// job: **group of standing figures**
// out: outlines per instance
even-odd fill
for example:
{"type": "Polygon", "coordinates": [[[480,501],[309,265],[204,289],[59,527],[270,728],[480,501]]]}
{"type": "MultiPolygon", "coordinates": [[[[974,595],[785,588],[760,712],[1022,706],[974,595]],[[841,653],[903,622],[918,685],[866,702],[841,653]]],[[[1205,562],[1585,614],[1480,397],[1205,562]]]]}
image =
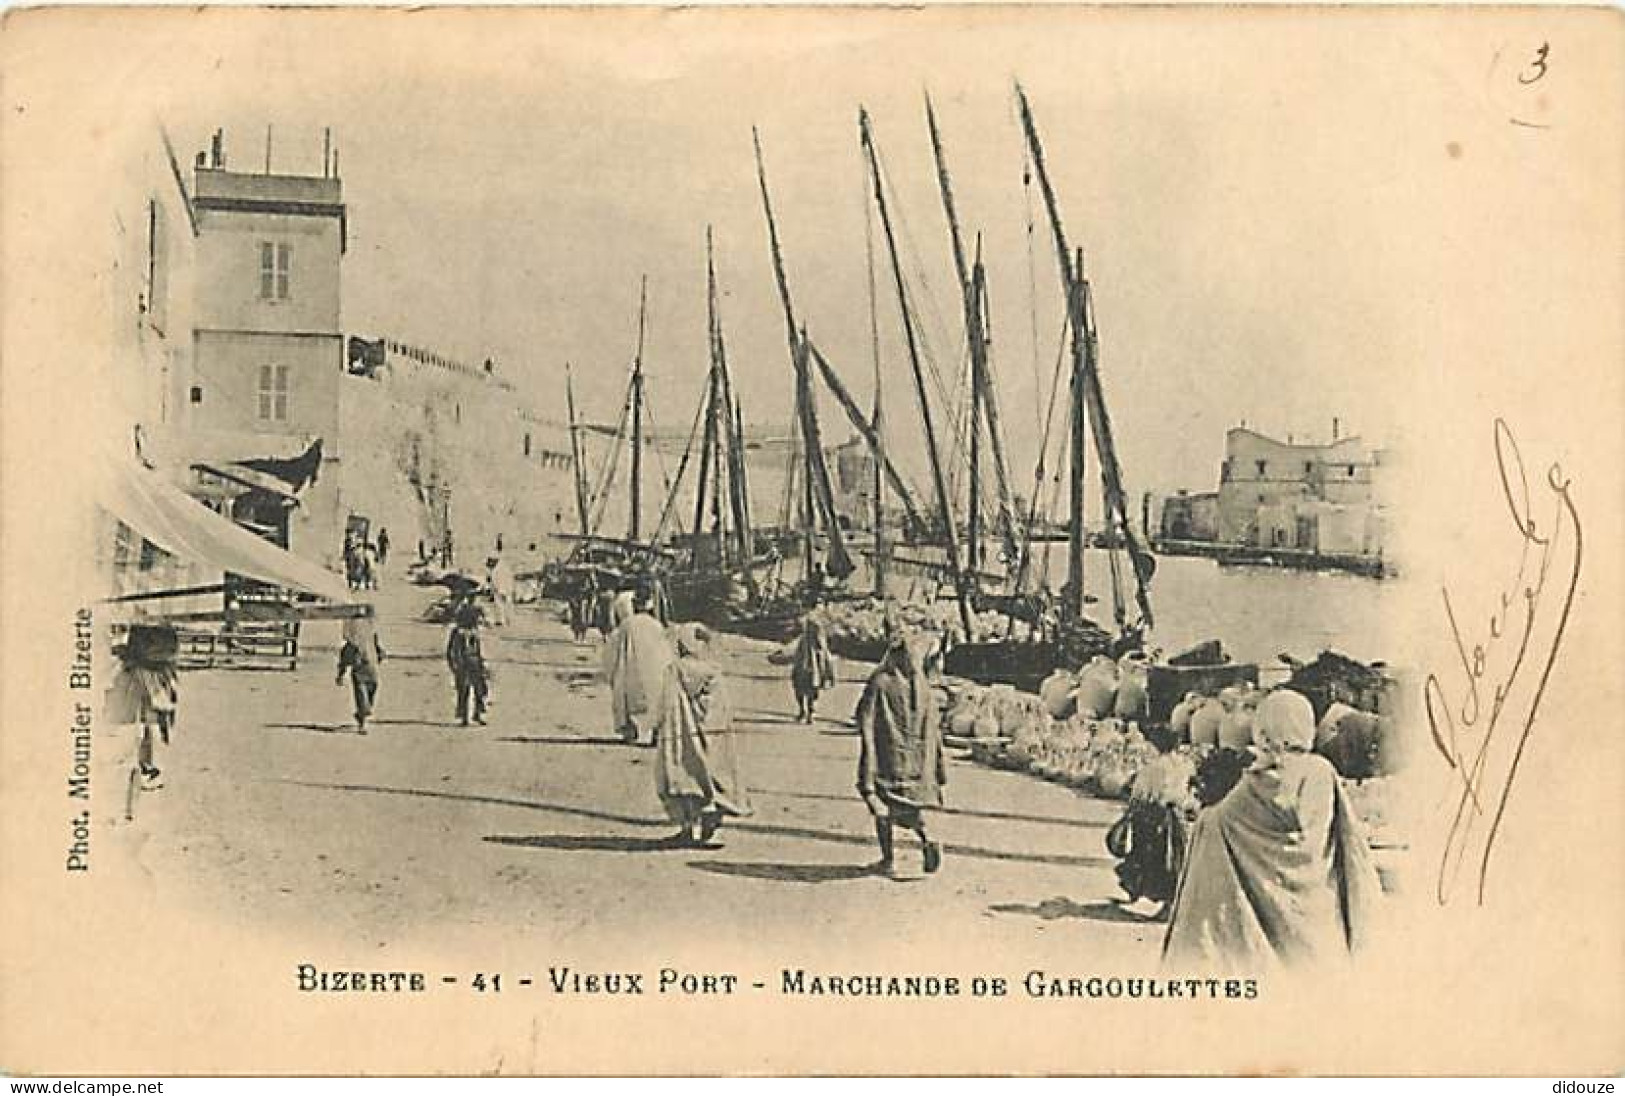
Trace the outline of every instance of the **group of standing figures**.
{"type": "MultiPolygon", "coordinates": [[[[1248,966],[1350,955],[1368,939],[1382,890],[1360,821],[1332,764],[1313,752],[1315,725],[1311,705],[1300,693],[1278,688],[1261,702],[1249,742],[1228,742],[1199,773],[1188,773],[1176,762],[1172,743],[1137,775],[1121,832],[1119,876],[1130,896],[1162,900],[1169,923],[1163,950],[1171,962],[1248,966]]],[[[657,747],[656,789],[678,831],[671,841],[689,846],[709,843],[726,819],[748,816],[752,809],[739,767],[727,681],[711,657],[712,635],[700,624],[663,628],[648,602],[628,592],[617,595],[603,667],[612,687],[612,719],[624,741],[657,747]]],[[[944,849],[928,834],[928,812],[942,806],[947,769],[934,689],[928,677],[926,643],[897,629],[866,683],[853,720],[861,740],[855,789],[871,813],[880,854],[875,871],[893,873],[897,829],[915,834],[926,874],[940,869],[944,849]]],[[[788,661],[800,721],[810,722],[819,691],[835,682],[833,663],[820,621],[809,615],[788,661]]]]}
{"type": "Polygon", "coordinates": [[[387,529],[381,528],[375,539],[370,540],[358,531],[352,531],[346,535],[342,553],[347,583],[352,590],[377,590],[382,567],[387,563],[390,547],[390,539],[387,529]]]}
{"type": "MultiPolygon", "coordinates": [[[[712,634],[701,624],[682,624],[667,630],[653,615],[652,599],[626,590],[615,597],[603,668],[611,686],[613,723],[623,741],[656,747],[656,791],[678,830],[671,840],[679,845],[709,844],[726,819],[749,816],[753,811],[739,768],[733,712],[726,679],[711,657],[712,634]]],[[[928,837],[924,809],[941,806],[946,769],[936,705],[918,642],[898,631],[868,681],[854,717],[861,741],[855,788],[873,816],[880,855],[874,869],[889,874],[894,868],[894,832],[898,826],[918,836],[925,872],[936,872],[942,861],[942,846],[928,837]]],[[[819,691],[835,683],[834,665],[820,621],[805,619],[791,662],[791,679],[801,721],[811,723],[819,691]]]]}

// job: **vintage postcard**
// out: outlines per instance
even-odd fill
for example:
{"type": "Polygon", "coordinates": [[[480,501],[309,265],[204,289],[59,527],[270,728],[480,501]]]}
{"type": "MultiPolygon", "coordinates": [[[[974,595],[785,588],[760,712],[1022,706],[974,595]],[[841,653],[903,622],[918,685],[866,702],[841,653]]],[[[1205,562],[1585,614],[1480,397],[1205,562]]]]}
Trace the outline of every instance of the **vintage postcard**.
{"type": "Polygon", "coordinates": [[[1625,554],[1625,86],[1619,13],[1579,8],[1088,7],[1000,5],[909,8],[41,9],[8,12],[0,36],[0,555],[0,1068],[15,1074],[1617,1074],[1625,1064],[1625,554]]]}

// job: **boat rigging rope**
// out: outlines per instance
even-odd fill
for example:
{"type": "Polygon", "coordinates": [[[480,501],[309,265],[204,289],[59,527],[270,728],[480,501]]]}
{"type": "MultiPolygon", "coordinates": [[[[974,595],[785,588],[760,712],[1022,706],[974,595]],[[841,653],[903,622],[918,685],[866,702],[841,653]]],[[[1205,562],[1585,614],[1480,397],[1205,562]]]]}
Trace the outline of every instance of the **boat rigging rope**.
{"type": "MultiPolygon", "coordinates": [[[[921,345],[922,356],[933,362],[939,357],[934,350],[934,345],[955,341],[941,337],[945,331],[962,331],[963,323],[950,325],[945,322],[943,311],[926,273],[928,268],[921,256],[921,252],[910,226],[906,210],[902,203],[893,201],[893,219],[908,259],[917,273],[920,293],[908,292],[909,303],[916,320],[915,331],[921,345]],[[929,318],[929,331],[926,324],[920,322],[922,318],[929,318]],[[923,313],[920,305],[922,297],[925,307],[923,313]]],[[[884,185],[895,197],[896,190],[882,153],[875,149],[884,185]]]]}
{"type": "MultiPolygon", "coordinates": [[[[653,440],[659,436],[659,431],[654,419],[652,409],[645,403],[644,414],[647,421],[650,444],[661,475],[662,484],[669,498],[675,494],[676,485],[669,474],[668,469],[660,450],[653,440]]],[[[680,535],[686,535],[686,526],[679,514],[677,521],[677,529],[680,535]]],[[[650,540],[650,544],[657,544],[663,528],[657,527],[656,533],[650,540]]],[[[688,445],[685,449],[684,465],[686,465],[687,451],[693,445],[693,435],[692,430],[688,445]]]]}
{"type": "MultiPolygon", "coordinates": [[[[1024,149],[1023,186],[1025,203],[1027,262],[1031,351],[1031,363],[1033,372],[1035,424],[1041,432],[1044,427],[1044,421],[1038,418],[1040,411],[1038,396],[1042,392],[1041,361],[1038,324],[1035,247],[1035,223],[1032,184],[1033,175],[1030,150],[1024,149]]],[[[1063,326],[1062,338],[1066,331],[1063,326]]]]}
{"type": "MultiPolygon", "coordinates": [[[[663,536],[669,519],[673,511],[678,492],[690,461],[704,413],[713,409],[712,391],[708,385],[704,398],[700,402],[674,479],[668,482],[667,495],[651,543],[658,544],[663,536]]],[[[678,525],[679,533],[686,532],[679,516],[678,525]]],[[[664,465],[662,460],[662,472],[664,475],[664,465]]]]}
{"type": "MultiPolygon", "coordinates": [[[[1043,495],[1046,459],[1053,423],[1054,411],[1058,396],[1065,345],[1065,333],[1070,322],[1070,315],[1063,309],[1062,327],[1047,405],[1040,423],[1041,439],[1034,471],[1034,487],[1025,529],[1026,542],[1023,546],[1023,561],[1031,561],[1031,545],[1043,495]]],[[[1046,540],[1040,586],[1048,587],[1049,547],[1046,540]]],[[[1057,461],[1055,494],[1058,495],[1061,462],[1057,461]]],[[[1056,501],[1053,497],[1050,506],[1043,510],[1047,522],[1056,501]]],[[[1024,570],[1020,577],[1024,581],[1027,577],[1024,570]]]]}
{"type": "Polygon", "coordinates": [[[881,397],[882,391],[880,341],[878,322],[878,298],[873,230],[874,211],[868,196],[868,179],[860,174],[860,199],[865,216],[865,250],[874,391],[873,398],[873,419],[872,426],[878,437],[881,427],[881,397]]]}
{"type": "MultiPolygon", "coordinates": [[[[946,421],[951,442],[946,459],[960,461],[967,442],[952,410],[959,405],[963,397],[964,363],[969,361],[969,346],[963,346],[954,388],[950,390],[937,363],[939,357],[930,330],[940,333],[948,329],[926,273],[926,268],[904,211],[899,203],[895,210],[893,219],[904,250],[917,273],[918,291],[911,287],[909,274],[899,271],[904,285],[904,297],[908,307],[903,322],[911,322],[924,372],[929,376],[942,407],[949,411],[946,421]],[[921,299],[932,325],[922,322],[921,299]]],[[[884,159],[877,147],[875,151],[878,167],[885,188],[895,194],[884,159]]]]}
{"type": "Polygon", "coordinates": [[[601,525],[606,507],[610,489],[613,485],[631,408],[632,391],[629,385],[610,452],[605,458],[598,484],[593,490],[589,499],[589,511],[591,518],[588,528],[589,535],[601,525]]]}
{"type": "MultiPolygon", "coordinates": [[[[1066,463],[1060,459],[1058,453],[1050,486],[1050,496],[1043,512],[1043,517],[1046,525],[1053,525],[1053,517],[1059,505],[1059,498],[1064,481],[1063,468],[1066,463]]],[[[1042,575],[1044,586],[1048,587],[1050,576],[1050,566],[1053,541],[1046,538],[1042,552],[1042,575]]],[[[1070,436],[1077,409],[1069,400],[1066,416],[1066,432],[1062,435],[1063,439],[1070,436]]]]}
{"type": "MultiPolygon", "coordinates": [[[[907,283],[912,279],[905,274],[905,294],[914,323],[922,360],[944,412],[945,439],[943,461],[948,477],[948,492],[953,505],[960,508],[968,507],[970,470],[971,430],[977,428],[971,416],[974,393],[973,359],[964,322],[954,325],[955,336],[946,340],[957,345],[958,361],[951,388],[943,375],[929,330],[949,330],[927,275],[920,249],[910,228],[906,212],[898,205],[894,217],[908,258],[917,272],[919,292],[907,283]],[[934,328],[920,322],[922,297],[934,328]]],[[[979,514],[991,529],[997,522],[997,509],[992,492],[983,492],[978,505],[979,514]]],[[[882,174],[889,190],[893,190],[883,157],[876,149],[882,174]]]]}

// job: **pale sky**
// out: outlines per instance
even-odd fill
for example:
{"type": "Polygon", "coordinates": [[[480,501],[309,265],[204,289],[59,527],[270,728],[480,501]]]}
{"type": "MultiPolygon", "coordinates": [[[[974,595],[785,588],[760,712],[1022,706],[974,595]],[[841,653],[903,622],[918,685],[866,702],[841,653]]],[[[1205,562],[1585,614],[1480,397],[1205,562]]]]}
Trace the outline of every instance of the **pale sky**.
{"type": "MultiPolygon", "coordinates": [[[[1046,392],[1062,320],[1055,256],[1035,185],[1034,281],[1029,282],[1023,147],[1011,84],[1020,78],[1034,106],[1071,242],[1086,249],[1101,339],[1101,371],[1130,491],[1213,486],[1226,428],[1243,420],[1266,432],[1324,439],[1336,414],[1346,432],[1390,442],[1392,402],[1407,371],[1404,331],[1424,321],[1428,301],[1405,225],[1428,221],[1441,192],[1408,184],[1408,160],[1444,158],[1446,141],[1422,105],[1461,91],[1424,71],[1396,90],[1407,47],[1387,28],[1351,18],[1342,37],[1313,36],[1281,50],[1279,21],[1268,13],[1171,20],[1157,12],[1004,14],[996,21],[968,12],[839,19],[787,12],[728,22],[714,15],[626,13],[612,37],[587,14],[515,19],[493,36],[474,15],[431,35],[379,33],[363,55],[314,50],[319,20],[245,42],[213,59],[219,86],[160,107],[183,158],[223,125],[231,168],[262,167],[266,124],[274,126],[274,170],[319,173],[323,125],[334,128],[351,219],[344,273],[344,328],[357,334],[390,334],[476,362],[489,355],[546,409],[562,413],[563,363],[574,363],[584,414],[613,422],[634,344],[638,278],[650,276],[649,391],[658,427],[687,429],[706,362],[704,232],[715,225],[727,340],[749,419],[787,422],[791,374],[752,159],[751,126],[759,126],[793,293],[802,321],[865,402],[872,387],[864,217],[868,198],[855,121],[860,103],[871,111],[903,235],[904,268],[939,369],[957,370],[963,355],[958,296],[924,120],[922,93],[934,96],[965,229],[985,235],[998,377],[1018,489],[1031,484],[1038,400],[1031,329],[1036,316],[1046,392]]],[[[877,222],[875,233],[883,366],[892,439],[925,492],[919,421],[877,222]]],[[[836,407],[824,405],[829,440],[849,436],[836,407]]]]}

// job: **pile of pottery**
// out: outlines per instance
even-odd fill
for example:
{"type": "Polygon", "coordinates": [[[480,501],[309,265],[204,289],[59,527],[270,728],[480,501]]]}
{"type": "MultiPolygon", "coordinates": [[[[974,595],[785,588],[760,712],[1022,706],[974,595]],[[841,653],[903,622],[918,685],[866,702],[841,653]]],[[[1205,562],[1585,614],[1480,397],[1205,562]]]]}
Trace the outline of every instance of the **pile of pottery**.
{"type": "MultiPolygon", "coordinates": [[[[944,731],[955,744],[968,745],[974,759],[996,767],[1022,770],[1093,794],[1125,798],[1138,772],[1158,753],[1140,729],[1146,715],[1148,662],[1136,652],[1116,661],[1099,655],[1075,672],[1057,671],[1043,682],[1037,695],[1018,692],[1008,686],[963,686],[956,691],[945,715],[944,731]]],[[[1230,686],[1211,697],[1191,692],[1174,709],[1170,727],[1181,742],[1174,754],[1179,771],[1193,772],[1201,758],[1222,744],[1240,746],[1250,741],[1253,715],[1263,692],[1252,686],[1230,686]]]]}
{"type": "MultiPolygon", "coordinates": [[[[872,598],[825,603],[818,611],[826,626],[826,632],[834,650],[870,650],[884,646],[888,610],[886,602],[872,598]]],[[[895,625],[905,630],[929,633],[949,637],[954,643],[963,642],[963,628],[957,604],[951,601],[938,601],[928,604],[890,602],[890,612],[895,625]]],[[[973,613],[973,624],[979,640],[1003,639],[1009,630],[1006,616],[990,611],[973,613]]]]}
{"type": "Polygon", "coordinates": [[[1214,697],[1192,692],[1176,704],[1170,717],[1170,729],[1179,740],[1200,747],[1230,746],[1239,748],[1250,743],[1257,706],[1266,693],[1253,685],[1234,685],[1221,689],[1214,697]]]}
{"type": "Polygon", "coordinates": [[[1019,692],[1008,686],[964,686],[958,690],[946,715],[945,732],[956,742],[967,742],[975,759],[997,767],[1022,770],[1089,792],[1114,797],[1125,797],[1137,771],[1157,752],[1139,731],[1146,704],[1146,664],[1142,657],[1131,655],[1117,661],[1099,655],[1076,672],[1058,671],[1042,682],[1038,695],[1019,692]]]}

